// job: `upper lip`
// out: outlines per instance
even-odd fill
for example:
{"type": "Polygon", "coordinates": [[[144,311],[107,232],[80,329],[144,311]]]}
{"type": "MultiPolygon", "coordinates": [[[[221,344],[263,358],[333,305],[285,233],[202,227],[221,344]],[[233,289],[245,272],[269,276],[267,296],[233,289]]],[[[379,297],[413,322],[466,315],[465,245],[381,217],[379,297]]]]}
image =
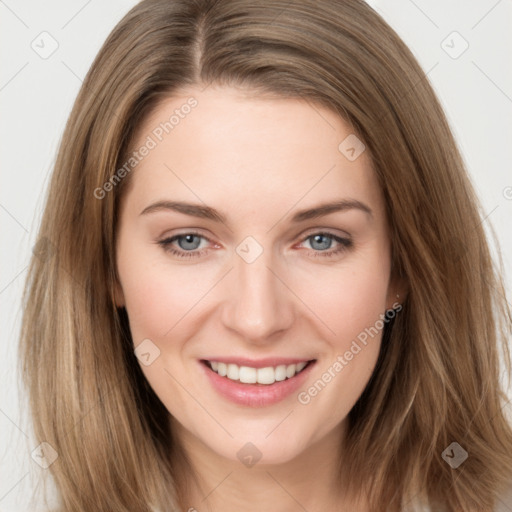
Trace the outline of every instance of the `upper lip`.
{"type": "Polygon", "coordinates": [[[220,362],[230,364],[235,364],[238,366],[243,366],[255,368],[276,367],[275,366],[297,364],[303,362],[308,362],[314,360],[313,358],[308,359],[306,358],[288,358],[272,357],[255,360],[247,358],[235,357],[212,357],[203,359],[203,361],[216,362],[220,362]]]}

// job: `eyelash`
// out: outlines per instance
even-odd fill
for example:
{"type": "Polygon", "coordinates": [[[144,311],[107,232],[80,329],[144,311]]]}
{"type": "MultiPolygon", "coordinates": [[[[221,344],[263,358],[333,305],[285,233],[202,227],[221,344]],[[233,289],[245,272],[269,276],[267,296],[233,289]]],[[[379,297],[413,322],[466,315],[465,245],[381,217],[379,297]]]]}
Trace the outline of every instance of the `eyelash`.
{"type": "MultiPolygon", "coordinates": [[[[176,250],[171,245],[173,242],[188,235],[195,235],[208,241],[210,241],[208,238],[199,233],[194,231],[191,231],[161,240],[157,242],[166,251],[177,257],[182,258],[198,257],[203,255],[208,249],[190,251],[176,250]]],[[[353,246],[353,241],[347,238],[343,238],[328,232],[319,231],[308,235],[300,242],[302,243],[311,238],[318,235],[330,238],[339,243],[339,247],[333,250],[315,251],[313,249],[314,257],[333,257],[349,249],[353,246]]]]}

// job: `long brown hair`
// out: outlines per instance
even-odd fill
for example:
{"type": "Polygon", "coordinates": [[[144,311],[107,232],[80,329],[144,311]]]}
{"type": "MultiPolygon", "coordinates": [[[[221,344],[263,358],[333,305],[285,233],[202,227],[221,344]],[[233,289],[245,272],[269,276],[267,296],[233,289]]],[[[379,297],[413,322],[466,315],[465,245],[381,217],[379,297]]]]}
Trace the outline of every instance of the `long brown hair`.
{"type": "Polygon", "coordinates": [[[481,210],[442,110],[420,66],[393,30],[363,0],[221,0],[145,0],[133,8],[117,25],[104,44],[85,79],[67,124],[50,184],[38,241],[26,285],[20,355],[37,438],[51,445],[60,456],[49,468],[59,492],[62,511],[122,511],[179,510],[183,488],[178,479],[180,465],[187,463],[167,424],[168,413],[147,383],[135,358],[125,312],[114,305],[116,220],[120,200],[135,171],[118,172],[127,160],[137,128],[161,100],[192,85],[232,85],[253,91],[255,96],[271,94],[287,98],[303,98],[336,111],[365,143],[385,198],[391,231],[393,273],[406,281],[409,292],[402,311],[386,329],[379,360],[371,380],[351,413],[343,474],[349,490],[369,498],[372,510],[400,511],[417,499],[445,511],[490,511],[512,478],[512,429],[501,411],[507,396],[500,387],[499,368],[500,345],[510,375],[509,338],[512,322],[500,276],[491,259],[480,216],[481,210]],[[456,470],[442,454],[456,442],[469,456],[456,470]]]}

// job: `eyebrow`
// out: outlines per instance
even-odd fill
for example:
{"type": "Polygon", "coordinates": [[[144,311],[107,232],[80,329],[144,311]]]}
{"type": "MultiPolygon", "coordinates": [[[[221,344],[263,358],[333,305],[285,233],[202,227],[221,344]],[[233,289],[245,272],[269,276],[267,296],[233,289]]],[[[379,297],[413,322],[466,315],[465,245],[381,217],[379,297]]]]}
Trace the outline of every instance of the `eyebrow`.
{"type": "MultiPolygon", "coordinates": [[[[210,220],[226,224],[226,217],[214,208],[205,205],[183,202],[164,200],[153,203],[145,208],[139,215],[144,215],[155,212],[165,210],[175,211],[187,215],[210,220]]],[[[290,222],[297,223],[307,220],[319,218],[337,212],[342,212],[357,209],[366,213],[369,217],[373,217],[373,213],[370,207],[358,200],[350,199],[344,199],[319,205],[312,208],[301,210],[295,213],[290,222]]]]}

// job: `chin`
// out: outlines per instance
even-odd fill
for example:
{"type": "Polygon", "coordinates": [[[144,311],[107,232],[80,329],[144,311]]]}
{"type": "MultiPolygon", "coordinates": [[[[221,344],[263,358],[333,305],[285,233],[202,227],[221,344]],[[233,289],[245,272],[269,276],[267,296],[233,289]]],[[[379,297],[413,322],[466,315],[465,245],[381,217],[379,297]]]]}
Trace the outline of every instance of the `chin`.
{"type": "Polygon", "coordinates": [[[218,455],[235,462],[239,462],[248,467],[284,464],[298,457],[307,447],[305,440],[301,441],[288,435],[283,431],[280,436],[277,432],[272,433],[268,438],[267,434],[255,435],[248,435],[236,436],[232,439],[216,444],[212,444],[211,437],[208,441],[207,446],[218,455]]]}

